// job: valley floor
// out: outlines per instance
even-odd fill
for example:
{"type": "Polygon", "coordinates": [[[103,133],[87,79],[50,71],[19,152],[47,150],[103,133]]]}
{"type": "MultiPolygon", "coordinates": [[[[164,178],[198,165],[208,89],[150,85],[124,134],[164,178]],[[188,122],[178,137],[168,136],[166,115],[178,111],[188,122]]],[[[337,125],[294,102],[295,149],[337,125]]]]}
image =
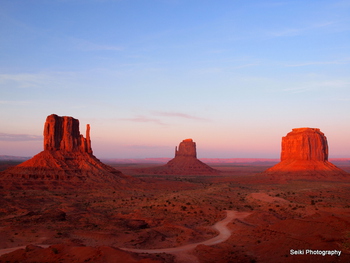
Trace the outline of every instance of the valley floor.
{"type": "MultiPolygon", "coordinates": [[[[137,249],[148,250],[178,247],[198,243],[196,247],[182,254],[172,254],[164,253],[154,254],[132,253],[133,262],[187,262],[252,262],[350,262],[350,182],[300,180],[278,183],[256,175],[266,169],[266,165],[239,165],[215,164],[215,168],[223,172],[218,176],[191,176],[153,175],[137,174],[138,164],[130,166],[117,164],[116,168],[141,180],[130,189],[102,189],[48,190],[0,190],[0,249],[23,246],[30,244],[61,245],[50,249],[52,256],[59,259],[69,247],[89,247],[99,249],[99,253],[113,253],[100,247],[137,249]],[[226,215],[226,209],[246,213],[244,218],[236,218],[226,225],[232,234],[224,242],[211,245],[202,242],[218,235],[218,231],[212,227],[215,223],[224,219],[226,215]],[[318,251],[342,251],[340,256],[306,254],[306,250],[318,251]]],[[[3,255],[0,262],[6,262],[7,258],[3,255]]],[[[95,262],[99,262],[97,257],[91,256],[95,262]]],[[[21,255],[30,252],[28,248],[21,255]]],[[[341,167],[349,172],[348,167],[341,167]]]]}

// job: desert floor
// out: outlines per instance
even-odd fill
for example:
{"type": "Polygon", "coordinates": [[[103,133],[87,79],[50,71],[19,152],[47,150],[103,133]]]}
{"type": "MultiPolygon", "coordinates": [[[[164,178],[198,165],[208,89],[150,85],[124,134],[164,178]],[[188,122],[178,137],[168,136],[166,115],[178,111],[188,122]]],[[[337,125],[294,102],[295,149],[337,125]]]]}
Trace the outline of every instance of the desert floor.
{"type": "MultiPolygon", "coordinates": [[[[135,259],[153,262],[350,262],[350,181],[331,181],[295,180],[282,183],[267,179],[257,174],[271,167],[267,164],[213,164],[212,167],[221,171],[221,175],[211,176],[189,176],[138,174],[137,169],[153,164],[110,164],[123,172],[139,179],[130,189],[86,189],[82,188],[68,191],[63,189],[35,190],[8,190],[0,189],[0,250],[36,244],[45,245],[63,244],[67,246],[127,248],[139,252],[131,254],[135,259]],[[242,213],[240,217],[235,217],[226,224],[231,233],[222,243],[212,244],[204,243],[218,235],[218,229],[212,228],[214,224],[225,219],[227,210],[242,213]],[[307,249],[314,250],[340,250],[342,255],[305,255],[307,249]],[[168,249],[158,253],[146,254],[139,250],[168,249]],[[196,244],[196,246],[183,251],[169,249],[196,244]],[[304,255],[291,255],[291,250],[304,251],[304,255]]],[[[51,248],[52,255],[58,257],[64,248],[59,246],[51,248]]],[[[0,262],[7,262],[6,254],[0,257],[0,262]]],[[[350,166],[339,167],[350,173],[350,166]]]]}

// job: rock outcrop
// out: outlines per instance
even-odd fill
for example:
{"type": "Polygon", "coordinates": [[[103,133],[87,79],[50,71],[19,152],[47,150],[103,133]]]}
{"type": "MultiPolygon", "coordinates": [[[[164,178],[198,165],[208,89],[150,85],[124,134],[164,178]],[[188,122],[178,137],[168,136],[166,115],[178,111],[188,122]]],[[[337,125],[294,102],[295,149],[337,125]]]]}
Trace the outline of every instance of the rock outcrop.
{"type": "Polygon", "coordinates": [[[68,116],[60,117],[54,114],[48,116],[46,120],[43,134],[44,136],[44,150],[53,151],[69,151],[73,152],[75,151],[86,152],[92,154],[90,135],[90,126],[91,125],[87,124],[86,135],[86,139],[81,135],[79,129],[79,120],[72,117],[66,117],[68,116]]]}
{"type": "Polygon", "coordinates": [[[178,157],[190,157],[197,158],[196,147],[196,143],[191,139],[185,139],[180,143],[178,149],[176,145],[175,150],[175,158],[178,157]]]}
{"type": "Polygon", "coordinates": [[[327,139],[323,133],[319,129],[315,128],[297,128],[292,130],[292,132],[288,133],[286,137],[282,137],[282,142],[281,161],[290,160],[298,160],[321,161],[328,161],[328,146],[327,139]]]}
{"type": "Polygon", "coordinates": [[[144,169],[137,170],[142,173],[178,175],[210,175],[217,174],[220,172],[197,159],[196,147],[196,143],[191,139],[184,139],[179,145],[179,147],[175,147],[175,158],[171,159],[168,163],[162,166],[144,169]]]}
{"type": "Polygon", "coordinates": [[[309,177],[314,178],[319,178],[339,176],[341,177],[348,176],[348,174],[328,161],[328,145],[326,136],[317,128],[298,128],[294,129],[284,137],[282,139],[281,162],[263,172],[266,174],[283,176],[293,178],[309,177]]]}
{"type": "Polygon", "coordinates": [[[53,114],[47,117],[44,127],[44,150],[30,159],[14,167],[9,168],[0,174],[0,186],[7,188],[15,187],[20,188],[52,188],[53,184],[55,188],[70,187],[74,187],[83,183],[86,186],[96,186],[96,184],[107,184],[114,187],[123,187],[132,177],[124,175],[119,171],[103,163],[94,156],[92,152],[90,137],[90,126],[87,124],[86,138],[80,134],[79,127],[79,120],[67,116],[61,117],[53,114]]]}

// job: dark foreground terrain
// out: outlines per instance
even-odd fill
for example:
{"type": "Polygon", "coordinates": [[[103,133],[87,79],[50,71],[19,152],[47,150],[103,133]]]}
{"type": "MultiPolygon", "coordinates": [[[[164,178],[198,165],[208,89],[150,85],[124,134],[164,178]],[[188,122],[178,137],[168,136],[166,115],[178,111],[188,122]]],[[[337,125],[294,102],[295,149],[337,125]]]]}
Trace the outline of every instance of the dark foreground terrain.
{"type": "MultiPolygon", "coordinates": [[[[123,190],[110,188],[89,190],[83,188],[72,190],[53,189],[43,190],[0,190],[0,253],[6,253],[5,249],[24,246],[25,248],[0,256],[0,262],[163,262],[350,262],[350,180],[340,181],[293,180],[281,183],[256,174],[267,169],[270,164],[222,164],[216,163],[211,166],[221,171],[221,174],[213,176],[190,176],[138,174],[137,170],[150,164],[111,164],[124,173],[137,177],[143,183],[136,183],[132,189],[123,190]],[[152,249],[177,247],[206,240],[217,235],[217,231],[211,227],[226,216],[226,210],[249,212],[248,216],[241,219],[235,219],[227,225],[233,234],[225,241],[211,246],[200,245],[189,251],[169,254],[165,253],[151,254],[125,252],[118,248],[152,249]],[[333,251],[341,251],[340,256],[332,255],[306,255],[306,250],[333,251]],[[44,245],[39,247],[33,245],[44,245]]],[[[338,166],[350,173],[350,165],[338,166]]],[[[5,162],[2,167],[7,168],[9,164],[5,162]]]]}

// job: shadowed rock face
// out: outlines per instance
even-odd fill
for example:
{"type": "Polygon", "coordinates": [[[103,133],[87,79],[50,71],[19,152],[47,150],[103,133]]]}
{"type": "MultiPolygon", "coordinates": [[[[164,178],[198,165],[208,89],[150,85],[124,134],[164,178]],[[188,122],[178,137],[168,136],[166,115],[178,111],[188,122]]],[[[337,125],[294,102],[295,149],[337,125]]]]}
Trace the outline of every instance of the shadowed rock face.
{"type": "Polygon", "coordinates": [[[206,174],[215,174],[219,172],[206,164],[197,159],[196,148],[196,143],[191,139],[185,139],[180,143],[178,148],[175,148],[175,158],[171,160],[164,166],[169,173],[185,175],[206,174]]]}
{"type": "Polygon", "coordinates": [[[328,145],[326,136],[318,128],[298,128],[293,130],[284,137],[282,139],[281,162],[263,172],[270,175],[277,174],[283,176],[296,177],[300,177],[304,176],[309,177],[320,177],[348,176],[348,174],[328,161],[328,145]]]}
{"type": "Polygon", "coordinates": [[[121,186],[121,184],[126,184],[127,180],[133,180],[130,176],[123,175],[121,172],[103,163],[92,154],[90,135],[90,126],[87,124],[86,138],[81,135],[79,129],[79,120],[67,116],[61,117],[54,114],[47,117],[44,127],[44,150],[27,161],[6,170],[0,174],[0,180],[4,182],[3,186],[7,188],[13,186],[19,188],[37,188],[39,180],[42,188],[49,188],[53,185],[60,187],[73,187],[75,184],[88,183],[84,185],[96,186],[95,183],[102,184],[108,183],[111,186],[121,186]]]}
{"type": "Polygon", "coordinates": [[[178,157],[182,156],[185,157],[192,157],[197,158],[196,151],[196,143],[191,139],[185,139],[179,144],[179,148],[176,147],[175,150],[175,158],[178,157]]]}

